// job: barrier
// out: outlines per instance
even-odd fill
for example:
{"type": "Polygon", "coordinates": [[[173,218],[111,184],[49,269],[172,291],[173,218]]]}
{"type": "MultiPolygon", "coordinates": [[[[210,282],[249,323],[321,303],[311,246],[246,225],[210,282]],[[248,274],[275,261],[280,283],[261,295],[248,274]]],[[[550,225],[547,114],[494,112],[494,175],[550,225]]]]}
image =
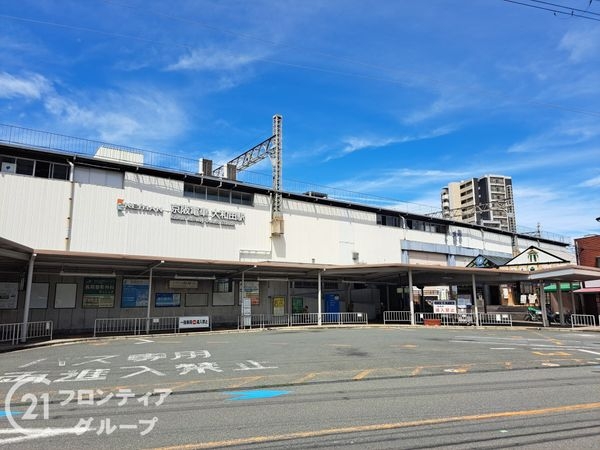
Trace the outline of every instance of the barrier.
{"type": "Polygon", "coordinates": [[[290,326],[297,325],[318,325],[318,313],[298,313],[296,314],[291,314],[290,319],[290,326]]]}
{"type": "Polygon", "coordinates": [[[322,324],[339,324],[337,325],[346,324],[368,324],[368,318],[367,313],[355,312],[341,312],[337,313],[322,313],[322,324]]]}
{"type": "MultiPolygon", "coordinates": [[[[591,315],[577,314],[571,314],[571,327],[574,328],[578,326],[585,327],[595,327],[596,325],[595,316],[591,315]]],[[[600,322],[600,316],[599,319],[600,322]]]]}
{"type": "MultiPolygon", "coordinates": [[[[53,321],[39,321],[37,322],[28,322],[25,340],[48,337],[52,341],[53,331],[53,321]]],[[[20,341],[23,323],[11,323],[9,324],[0,324],[0,342],[9,342],[13,345],[20,341]]]]}
{"type": "Polygon", "coordinates": [[[276,326],[290,326],[290,315],[280,315],[258,314],[253,314],[251,315],[243,315],[238,317],[238,329],[243,328],[256,328],[254,327],[262,328],[276,326]]]}
{"type": "Polygon", "coordinates": [[[146,334],[146,332],[171,331],[178,333],[179,317],[156,317],[148,318],[144,317],[142,318],[104,318],[96,319],[94,323],[94,338],[99,334],[134,334],[132,335],[146,334]]]}
{"type": "Polygon", "coordinates": [[[411,323],[411,316],[410,311],[384,311],[383,320],[385,324],[389,322],[406,322],[411,323]]]}
{"type": "Polygon", "coordinates": [[[512,326],[512,316],[507,313],[479,313],[478,318],[479,316],[479,325],[507,325],[512,326]]]}
{"type": "MultiPolygon", "coordinates": [[[[279,326],[318,325],[319,321],[319,313],[298,313],[296,314],[289,314],[277,316],[265,314],[242,315],[238,317],[238,329],[243,328],[261,328],[279,326]]],[[[367,313],[355,312],[341,312],[339,313],[321,313],[321,323],[327,325],[360,324],[368,324],[368,317],[367,313]]]]}

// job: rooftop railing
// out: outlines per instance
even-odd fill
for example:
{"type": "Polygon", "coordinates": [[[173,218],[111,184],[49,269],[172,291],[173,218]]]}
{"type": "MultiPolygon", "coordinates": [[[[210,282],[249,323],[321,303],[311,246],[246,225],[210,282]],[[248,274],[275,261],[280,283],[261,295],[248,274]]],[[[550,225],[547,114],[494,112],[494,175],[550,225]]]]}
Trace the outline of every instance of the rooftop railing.
{"type": "MultiPolygon", "coordinates": [[[[199,160],[171,154],[162,153],[126,146],[75,137],[11,125],[0,124],[0,143],[69,154],[113,160],[122,163],[167,170],[187,174],[199,174],[199,160]]],[[[339,188],[297,181],[284,179],[283,191],[298,194],[317,192],[333,200],[345,202],[352,204],[378,207],[396,211],[434,217],[441,215],[439,208],[385,197],[351,191],[339,188]]],[[[238,180],[248,184],[269,188],[272,184],[272,174],[245,170],[238,174],[238,180]]],[[[572,239],[556,234],[519,227],[516,232],[568,244],[572,239]]]]}

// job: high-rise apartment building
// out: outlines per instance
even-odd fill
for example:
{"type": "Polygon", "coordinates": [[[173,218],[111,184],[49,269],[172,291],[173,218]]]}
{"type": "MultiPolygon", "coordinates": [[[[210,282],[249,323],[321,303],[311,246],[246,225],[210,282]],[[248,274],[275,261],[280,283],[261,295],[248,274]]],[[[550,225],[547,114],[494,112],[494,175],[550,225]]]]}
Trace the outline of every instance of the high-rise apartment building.
{"type": "Polygon", "coordinates": [[[458,182],[452,182],[442,189],[441,194],[442,213],[444,218],[466,222],[499,229],[512,232],[516,232],[515,212],[511,177],[496,175],[486,175],[480,178],[474,178],[458,182]]]}

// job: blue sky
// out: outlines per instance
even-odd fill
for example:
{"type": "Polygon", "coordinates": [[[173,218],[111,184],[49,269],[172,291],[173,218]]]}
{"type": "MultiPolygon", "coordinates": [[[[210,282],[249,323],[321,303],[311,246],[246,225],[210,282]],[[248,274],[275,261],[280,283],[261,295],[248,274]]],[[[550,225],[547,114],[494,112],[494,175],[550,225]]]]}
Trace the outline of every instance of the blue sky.
{"type": "MultiPolygon", "coordinates": [[[[593,20],[563,15],[499,0],[370,0],[188,1],[114,0],[7,0],[0,3],[0,123],[9,124],[195,158],[206,157],[222,163],[270,137],[273,114],[282,114],[284,135],[283,187],[294,191],[307,182],[314,191],[327,186],[385,198],[390,203],[416,212],[440,209],[439,190],[450,182],[494,173],[513,177],[517,224],[525,230],[541,226],[542,231],[576,237],[600,232],[600,173],[600,0],[557,0],[553,3],[583,10],[593,20]]],[[[251,169],[248,180],[268,179],[271,167],[267,161],[251,169]]],[[[522,0],[539,7],[546,4],[522,0]]]]}

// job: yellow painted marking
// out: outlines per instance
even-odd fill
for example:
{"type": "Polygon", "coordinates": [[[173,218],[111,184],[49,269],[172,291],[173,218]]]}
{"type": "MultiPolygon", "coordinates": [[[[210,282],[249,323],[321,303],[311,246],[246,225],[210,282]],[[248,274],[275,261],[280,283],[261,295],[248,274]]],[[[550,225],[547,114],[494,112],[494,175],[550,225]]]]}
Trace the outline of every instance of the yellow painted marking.
{"type": "Polygon", "coordinates": [[[565,344],[563,342],[559,340],[551,337],[545,336],[541,333],[536,332],[535,334],[536,334],[551,342],[556,345],[561,346],[565,344]]]}
{"type": "Polygon", "coordinates": [[[571,353],[564,352],[560,351],[556,352],[548,352],[532,351],[532,353],[537,355],[544,356],[572,356],[571,353]]]}
{"type": "Polygon", "coordinates": [[[255,444],[290,440],[311,438],[331,435],[399,429],[411,427],[435,425],[457,422],[471,422],[495,419],[546,415],[556,413],[576,412],[600,408],[600,402],[535,409],[468,415],[454,416],[390,423],[385,423],[357,426],[343,427],[269,435],[255,436],[250,437],[217,441],[192,443],[192,444],[156,448],[153,450],[176,450],[216,448],[248,445],[255,444]]]}
{"type": "Polygon", "coordinates": [[[244,378],[238,382],[231,385],[228,387],[231,389],[237,388],[258,380],[264,377],[260,376],[255,376],[253,377],[248,377],[244,378]]]}
{"type": "Polygon", "coordinates": [[[508,361],[504,363],[504,367],[507,369],[512,369],[513,367],[512,362],[508,361]]]}
{"type": "Polygon", "coordinates": [[[415,376],[419,374],[420,374],[423,369],[422,365],[417,367],[415,367],[411,373],[411,376],[415,376]]]}
{"type": "Polygon", "coordinates": [[[294,384],[298,383],[303,383],[312,379],[316,377],[317,375],[316,371],[311,373],[309,373],[303,377],[293,382],[294,384]]]}
{"type": "Polygon", "coordinates": [[[416,348],[417,346],[418,345],[410,344],[391,344],[390,347],[397,348],[416,348]]]}
{"type": "Polygon", "coordinates": [[[357,380],[355,381],[361,380],[364,378],[374,370],[375,369],[367,369],[360,372],[355,376],[354,375],[353,380],[357,380]]]}

